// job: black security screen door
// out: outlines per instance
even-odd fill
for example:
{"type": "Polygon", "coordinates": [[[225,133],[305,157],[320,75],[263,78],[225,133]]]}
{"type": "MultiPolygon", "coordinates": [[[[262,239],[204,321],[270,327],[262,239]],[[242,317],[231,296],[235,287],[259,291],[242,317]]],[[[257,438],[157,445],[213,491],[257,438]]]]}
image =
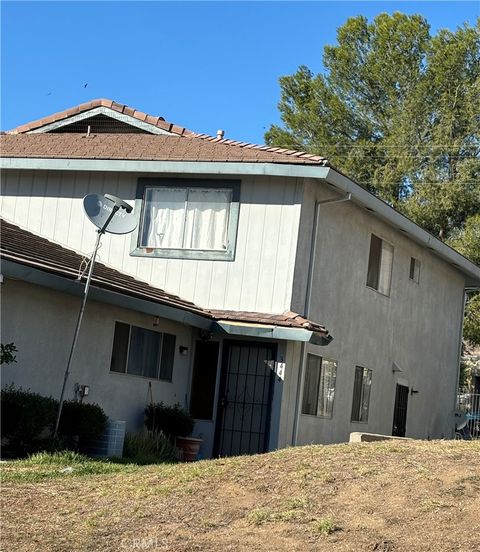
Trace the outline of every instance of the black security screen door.
{"type": "Polygon", "coordinates": [[[240,342],[228,342],[224,343],[222,374],[220,390],[215,443],[215,456],[228,456],[261,453],[266,451],[270,418],[270,409],[273,379],[273,366],[276,354],[276,345],[240,342]]]}
{"type": "Polygon", "coordinates": [[[392,433],[393,436],[404,437],[406,433],[406,428],[407,410],[408,402],[409,388],[405,386],[397,384],[396,389],[396,396],[395,400],[393,424],[392,433]]]}

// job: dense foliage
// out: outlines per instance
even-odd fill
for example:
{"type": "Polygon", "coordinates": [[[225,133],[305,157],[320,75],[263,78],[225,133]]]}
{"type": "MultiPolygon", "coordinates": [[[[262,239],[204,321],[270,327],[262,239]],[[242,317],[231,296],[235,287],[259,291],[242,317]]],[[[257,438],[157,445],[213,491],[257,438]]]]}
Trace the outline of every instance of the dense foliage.
{"type": "Polygon", "coordinates": [[[172,406],[166,405],[162,402],[151,404],[145,409],[145,424],[148,430],[153,431],[160,432],[167,436],[173,442],[176,437],[183,437],[187,436],[193,431],[194,425],[194,420],[187,411],[181,408],[178,403],[172,406]]]}
{"type": "MultiPolygon", "coordinates": [[[[316,75],[302,65],[294,75],[280,77],[281,95],[279,107],[284,127],[273,125],[265,135],[267,144],[305,150],[327,157],[332,164],[438,237],[460,250],[466,256],[478,264],[480,256],[480,20],[473,26],[466,25],[454,31],[442,30],[432,36],[427,22],[421,15],[379,14],[370,24],[364,16],[350,18],[337,32],[337,45],[325,47],[323,62],[325,73],[316,75]]],[[[478,298],[470,301],[465,329],[470,340],[480,343],[478,298]]]]}
{"type": "Polygon", "coordinates": [[[2,438],[7,438],[11,449],[22,453],[31,452],[41,447],[42,432],[48,434],[51,430],[55,422],[59,403],[55,399],[44,397],[37,394],[10,386],[1,390],[1,400],[2,438]]]}
{"type": "Polygon", "coordinates": [[[103,411],[98,405],[69,401],[65,402],[62,411],[59,430],[59,439],[53,440],[52,435],[58,411],[59,402],[51,397],[46,397],[11,385],[2,389],[1,400],[2,438],[6,439],[3,453],[15,456],[19,456],[38,451],[80,447],[90,439],[99,438],[105,429],[107,418],[103,411]]]}
{"type": "Polygon", "coordinates": [[[6,344],[0,344],[0,364],[8,364],[16,362],[16,357],[15,353],[19,351],[18,350],[13,342],[6,344]]]}
{"type": "Polygon", "coordinates": [[[105,429],[107,421],[107,417],[101,407],[97,404],[81,403],[77,401],[70,400],[64,402],[59,426],[59,434],[66,436],[78,436],[81,441],[100,438],[105,429]]]}

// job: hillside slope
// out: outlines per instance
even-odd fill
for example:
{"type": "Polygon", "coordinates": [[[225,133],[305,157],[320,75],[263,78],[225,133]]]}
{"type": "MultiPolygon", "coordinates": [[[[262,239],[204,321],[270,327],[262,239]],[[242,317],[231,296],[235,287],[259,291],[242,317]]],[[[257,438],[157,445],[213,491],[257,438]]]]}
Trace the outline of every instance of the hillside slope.
{"type": "Polygon", "coordinates": [[[115,473],[96,474],[74,464],[64,472],[65,465],[37,466],[14,462],[4,465],[2,540],[4,550],[47,552],[144,550],[153,551],[351,551],[480,551],[480,442],[439,441],[435,442],[392,441],[388,442],[291,448],[263,455],[204,461],[195,464],[139,467],[115,465],[115,473]]]}

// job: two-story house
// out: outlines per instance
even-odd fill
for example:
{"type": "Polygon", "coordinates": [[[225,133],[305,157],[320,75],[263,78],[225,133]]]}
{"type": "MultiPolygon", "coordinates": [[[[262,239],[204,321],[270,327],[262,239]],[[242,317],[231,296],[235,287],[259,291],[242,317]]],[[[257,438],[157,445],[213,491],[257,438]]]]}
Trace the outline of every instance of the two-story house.
{"type": "Polygon", "coordinates": [[[18,363],[3,368],[3,381],[58,398],[84,284],[85,265],[96,240],[95,228],[83,213],[82,198],[89,193],[111,193],[131,203],[139,225],[131,235],[104,235],[66,394],[73,398],[88,385],[88,400],[100,404],[112,419],[126,420],[130,431],[141,428],[144,408],[151,400],[178,403],[190,409],[197,421],[195,433],[204,439],[203,456],[259,452],[296,444],[344,442],[353,430],[426,438],[453,437],[465,287],[480,287],[480,269],[315,155],[198,134],[115,102],[96,100],[17,128],[1,136],[2,198],[2,342],[16,342],[18,363]]]}

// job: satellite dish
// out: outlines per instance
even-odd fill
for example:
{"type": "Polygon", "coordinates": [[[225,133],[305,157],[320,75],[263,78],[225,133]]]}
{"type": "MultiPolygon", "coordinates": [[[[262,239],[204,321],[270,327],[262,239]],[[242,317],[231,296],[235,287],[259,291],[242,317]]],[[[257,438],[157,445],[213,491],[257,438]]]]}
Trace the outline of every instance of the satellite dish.
{"type": "Polygon", "coordinates": [[[103,195],[97,194],[89,194],[83,198],[83,204],[86,215],[95,226],[104,231],[115,234],[127,234],[132,232],[137,226],[137,222],[130,205],[115,196],[108,194],[103,195]],[[118,209],[105,229],[104,226],[111,213],[116,204],[118,209]]]}

